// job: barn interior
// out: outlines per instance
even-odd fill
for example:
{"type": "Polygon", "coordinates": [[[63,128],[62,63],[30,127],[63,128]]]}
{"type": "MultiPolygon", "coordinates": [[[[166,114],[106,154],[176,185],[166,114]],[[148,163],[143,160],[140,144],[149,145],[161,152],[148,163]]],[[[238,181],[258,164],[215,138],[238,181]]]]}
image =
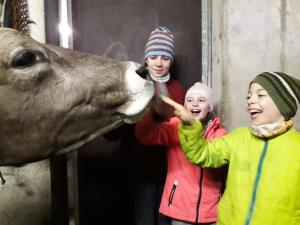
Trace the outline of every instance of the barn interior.
{"type": "MultiPolygon", "coordinates": [[[[1,0],[1,26],[14,28],[29,34],[38,41],[123,61],[133,61],[143,64],[145,43],[151,31],[158,26],[165,26],[172,30],[176,38],[176,49],[175,64],[172,69],[172,77],[176,79],[187,89],[195,82],[200,81],[213,88],[217,102],[216,112],[222,120],[225,127],[229,130],[248,123],[248,118],[238,110],[243,107],[247,86],[254,74],[263,71],[285,71],[300,79],[300,65],[298,61],[300,54],[300,2],[296,0],[247,0],[243,1],[177,0],[152,1],[142,0],[46,0],[42,1],[30,0],[1,0]]],[[[133,125],[125,125],[115,129],[85,145],[76,151],[65,155],[55,156],[43,161],[15,167],[0,167],[6,183],[0,186],[0,225],[101,225],[134,225],[134,197],[138,181],[147,179],[156,173],[166,173],[166,157],[164,149],[156,149],[148,159],[143,158],[133,150],[136,143],[132,135],[133,125]]],[[[298,113],[295,118],[296,129],[300,130],[300,118],[298,113]]],[[[163,183],[164,179],[157,181],[163,183]]]]}

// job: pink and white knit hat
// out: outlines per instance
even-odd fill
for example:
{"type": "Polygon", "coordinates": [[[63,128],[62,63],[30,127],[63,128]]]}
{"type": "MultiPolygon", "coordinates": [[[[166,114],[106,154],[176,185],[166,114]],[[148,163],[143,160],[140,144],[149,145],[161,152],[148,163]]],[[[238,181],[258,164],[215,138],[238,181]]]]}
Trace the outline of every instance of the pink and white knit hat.
{"type": "Polygon", "coordinates": [[[214,102],[213,96],[213,92],[211,88],[204,84],[199,82],[197,82],[192,86],[190,87],[186,93],[185,98],[185,100],[193,94],[199,94],[206,99],[210,106],[210,109],[213,110],[214,102]]]}

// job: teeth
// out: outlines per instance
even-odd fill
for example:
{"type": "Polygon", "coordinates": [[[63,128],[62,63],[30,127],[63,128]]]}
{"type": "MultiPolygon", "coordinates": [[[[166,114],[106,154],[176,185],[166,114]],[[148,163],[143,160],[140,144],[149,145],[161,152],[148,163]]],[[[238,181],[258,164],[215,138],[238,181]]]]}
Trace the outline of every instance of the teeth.
{"type": "Polygon", "coordinates": [[[252,113],[256,113],[261,112],[261,110],[255,109],[250,109],[249,112],[252,113]]]}
{"type": "Polygon", "coordinates": [[[201,110],[193,109],[190,111],[193,113],[199,113],[200,111],[201,110]]]}

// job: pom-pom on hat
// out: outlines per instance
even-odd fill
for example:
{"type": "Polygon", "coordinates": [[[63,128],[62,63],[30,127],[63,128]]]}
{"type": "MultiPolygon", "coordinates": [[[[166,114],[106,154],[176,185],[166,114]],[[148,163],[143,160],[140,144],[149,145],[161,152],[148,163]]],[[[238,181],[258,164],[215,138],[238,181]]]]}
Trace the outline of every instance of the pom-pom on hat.
{"type": "Polygon", "coordinates": [[[174,60],[174,56],[175,42],[174,36],[170,30],[168,28],[160,26],[151,32],[150,36],[147,42],[145,50],[145,59],[150,56],[165,56],[169,57],[172,61],[174,60]]]}
{"type": "Polygon", "coordinates": [[[299,80],[284,73],[278,72],[264,72],[259,74],[252,80],[250,84],[253,83],[257,83],[263,87],[267,91],[269,95],[272,99],[280,112],[285,119],[285,120],[289,120],[291,118],[295,116],[300,100],[300,80],[299,80]]]}
{"type": "Polygon", "coordinates": [[[192,86],[190,87],[186,93],[185,98],[185,102],[189,96],[190,97],[193,94],[200,94],[202,98],[203,97],[204,97],[208,103],[210,107],[211,111],[213,111],[214,101],[213,97],[213,93],[212,89],[205,84],[198,82],[197,82],[192,86]]]}

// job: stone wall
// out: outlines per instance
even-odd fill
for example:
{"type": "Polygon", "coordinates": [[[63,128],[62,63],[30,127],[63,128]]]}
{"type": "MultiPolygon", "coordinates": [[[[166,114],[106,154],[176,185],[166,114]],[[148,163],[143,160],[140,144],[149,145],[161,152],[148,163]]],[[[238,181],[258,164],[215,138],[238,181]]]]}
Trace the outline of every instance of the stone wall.
{"type": "MultiPolygon", "coordinates": [[[[249,124],[249,117],[245,110],[245,103],[249,82],[257,74],[264,71],[281,71],[294,76],[300,79],[300,65],[299,61],[300,57],[300,2],[296,0],[247,0],[241,1],[225,0],[223,1],[212,1],[212,80],[213,88],[219,101],[218,110],[225,126],[230,130],[236,127],[247,125],[249,124]]],[[[300,113],[298,113],[294,119],[296,123],[296,128],[300,130],[300,113]]]]}

